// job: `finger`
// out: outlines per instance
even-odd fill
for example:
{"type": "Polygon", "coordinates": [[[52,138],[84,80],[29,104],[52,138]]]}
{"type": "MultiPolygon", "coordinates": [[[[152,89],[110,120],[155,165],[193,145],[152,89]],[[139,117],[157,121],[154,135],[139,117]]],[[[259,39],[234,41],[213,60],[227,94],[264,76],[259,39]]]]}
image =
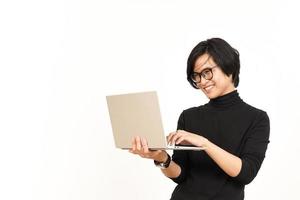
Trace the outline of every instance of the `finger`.
{"type": "Polygon", "coordinates": [[[143,151],[146,155],[149,151],[148,148],[148,146],[147,142],[145,138],[142,138],[141,140],[143,151]]]}
{"type": "Polygon", "coordinates": [[[131,152],[136,155],[140,155],[140,152],[137,150],[131,152]]]}
{"type": "Polygon", "coordinates": [[[182,136],[183,137],[179,137],[175,142],[175,144],[179,144],[186,139],[182,136]]]}
{"type": "Polygon", "coordinates": [[[171,132],[167,137],[167,143],[170,144],[173,138],[176,133],[177,132],[171,132]]]}
{"type": "Polygon", "coordinates": [[[135,151],[136,149],[136,147],[135,136],[132,140],[132,151],[135,151]]]}
{"type": "Polygon", "coordinates": [[[176,144],[188,145],[196,143],[195,142],[195,140],[191,137],[189,136],[191,135],[182,135],[182,137],[178,138],[176,142],[176,144]]]}
{"type": "Polygon", "coordinates": [[[179,139],[178,138],[182,137],[182,134],[178,132],[172,137],[171,144],[173,145],[177,143],[175,142],[179,139]]]}
{"type": "Polygon", "coordinates": [[[130,153],[134,154],[138,154],[136,150],[129,150],[130,153]]]}
{"type": "Polygon", "coordinates": [[[173,132],[170,132],[172,133],[168,133],[170,134],[166,136],[167,143],[168,141],[169,143],[169,138],[172,136],[173,132]]]}
{"type": "Polygon", "coordinates": [[[139,154],[140,157],[145,158],[145,155],[143,154],[139,154]]]}
{"type": "Polygon", "coordinates": [[[141,150],[141,140],[139,136],[136,136],[135,140],[136,142],[136,146],[137,150],[141,150]]]}

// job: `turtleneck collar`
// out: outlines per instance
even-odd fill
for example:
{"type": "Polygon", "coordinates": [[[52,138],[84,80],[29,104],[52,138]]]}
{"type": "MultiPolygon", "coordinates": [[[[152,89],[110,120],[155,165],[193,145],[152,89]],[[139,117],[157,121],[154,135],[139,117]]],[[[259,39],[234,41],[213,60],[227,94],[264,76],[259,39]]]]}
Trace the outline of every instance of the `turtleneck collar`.
{"type": "Polygon", "coordinates": [[[236,105],[244,101],[240,98],[238,93],[237,90],[235,90],[231,92],[222,96],[217,97],[213,99],[210,99],[209,103],[208,104],[213,107],[222,108],[228,108],[232,106],[236,105]]]}

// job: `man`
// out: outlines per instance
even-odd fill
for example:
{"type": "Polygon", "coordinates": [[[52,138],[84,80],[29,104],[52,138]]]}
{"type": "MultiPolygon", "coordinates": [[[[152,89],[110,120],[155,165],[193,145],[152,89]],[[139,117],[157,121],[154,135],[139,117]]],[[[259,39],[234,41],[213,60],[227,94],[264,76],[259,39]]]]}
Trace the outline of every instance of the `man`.
{"type": "Polygon", "coordinates": [[[236,88],[239,83],[239,74],[240,68],[239,55],[238,51],[233,48],[225,41],[219,38],[214,38],[200,42],[192,51],[188,59],[187,66],[187,79],[193,87],[202,91],[210,100],[207,104],[187,109],[182,112],[179,118],[177,131],[170,133],[167,138],[169,143],[183,145],[187,144],[206,148],[204,151],[174,151],[172,158],[164,150],[152,151],[149,150],[145,139],[138,136],[133,139],[131,153],[137,154],[144,158],[153,159],[157,166],[164,166],[161,170],[163,174],[171,179],[178,184],[173,193],[171,199],[174,200],[183,200],[195,199],[203,200],[207,199],[224,200],[240,200],[244,199],[244,187],[254,179],[258,172],[263,161],[269,140],[269,133],[270,129],[269,120],[267,113],[249,105],[240,98],[236,88]]]}

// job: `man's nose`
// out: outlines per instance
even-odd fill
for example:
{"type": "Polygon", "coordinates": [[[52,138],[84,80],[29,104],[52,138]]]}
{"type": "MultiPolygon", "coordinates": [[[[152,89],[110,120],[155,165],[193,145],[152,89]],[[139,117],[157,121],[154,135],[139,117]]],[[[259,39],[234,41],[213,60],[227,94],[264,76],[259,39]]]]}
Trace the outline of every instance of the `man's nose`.
{"type": "Polygon", "coordinates": [[[200,86],[202,87],[206,85],[209,80],[206,79],[202,77],[199,83],[200,86]]]}
{"type": "Polygon", "coordinates": [[[201,88],[206,84],[207,80],[203,78],[201,78],[200,82],[197,83],[197,87],[200,89],[201,88]],[[204,80],[203,81],[203,79],[204,79],[204,80]]]}

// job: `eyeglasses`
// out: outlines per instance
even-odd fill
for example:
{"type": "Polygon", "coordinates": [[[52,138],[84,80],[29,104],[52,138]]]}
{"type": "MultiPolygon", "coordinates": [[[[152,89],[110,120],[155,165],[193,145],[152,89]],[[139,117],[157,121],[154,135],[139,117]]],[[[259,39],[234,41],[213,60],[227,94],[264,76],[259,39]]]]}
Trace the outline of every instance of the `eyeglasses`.
{"type": "Polygon", "coordinates": [[[212,66],[214,67],[204,69],[201,73],[195,72],[192,73],[191,78],[194,83],[199,83],[201,82],[201,78],[203,78],[207,80],[211,80],[213,78],[213,74],[212,69],[218,66],[212,66]]]}

